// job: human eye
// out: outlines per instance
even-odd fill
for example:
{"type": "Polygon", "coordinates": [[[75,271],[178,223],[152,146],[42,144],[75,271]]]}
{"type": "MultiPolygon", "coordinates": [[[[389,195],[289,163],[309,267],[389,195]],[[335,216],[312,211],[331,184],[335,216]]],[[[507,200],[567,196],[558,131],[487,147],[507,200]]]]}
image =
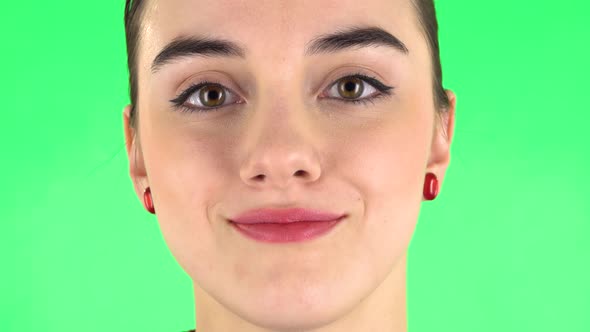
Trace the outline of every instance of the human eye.
{"type": "Polygon", "coordinates": [[[377,79],[363,74],[357,73],[359,74],[348,75],[340,78],[331,84],[326,92],[322,93],[321,97],[349,103],[363,103],[372,102],[378,98],[393,95],[392,91],[393,87],[387,86],[377,79]]]}
{"type": "Polygon", "coordinates": [[[203,81],[189,87],[178,95],[175,99],[169,100],[176,108],[183,112],[208,112],[214,110],[233,104],[243,103],[243,101],[239,99],[238,95],[221,84],[215,82],[203,81]]]}

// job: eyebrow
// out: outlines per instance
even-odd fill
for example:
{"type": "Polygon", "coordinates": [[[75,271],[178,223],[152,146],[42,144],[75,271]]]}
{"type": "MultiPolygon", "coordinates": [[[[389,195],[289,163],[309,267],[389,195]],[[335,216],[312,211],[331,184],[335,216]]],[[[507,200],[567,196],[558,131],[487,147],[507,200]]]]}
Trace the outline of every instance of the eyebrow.
{"type": "Polygon", "coordinates": [[[398,51],[400,51],[404,54],[408,54],[409,50],[402,41],[382,28],[374,26],[369,27],[352,27],[347,29],[343,29],[330,34],[322,35],[312,40],[306,48],[305,55],[312,55],[339,51],[354,48],[374,46],[382,46],[391,47],[398,51]]]}
{"type": "MultiPolygon", "coordinates": [[[[308,42],[304,52],[306,56],[336,52],[351,49],[374,46],[372,47],[383,46],[392,48],[404,54],[408,54],[409,50],[403,42],[393,35],[382,28],[376,26],[362,27],[353,27],[339,30],[329,34],[324,34],[317,37],[308,42]]],[[[246,49],[235,42],[227,40],[195,36],[181,36],[176,38],[165,46],[155,58],[152,64],[152,72],[155,73],[164,65],[177,60],[183,57],[191,56],[218,57],[233,57],[246,58],[246,49]]]]}
{"type": "Polygon", "coordinates": [[[183,57],[190,56],[212,56],[235,57],[245,58],[245,49],[236,43],[229,41],[220,39],[202,38],[195,36],[182,36],[176,38],[165,46],[159,54],[157,55],[152,64],[152,73],[158,71],[163,65],[183,57]]]}

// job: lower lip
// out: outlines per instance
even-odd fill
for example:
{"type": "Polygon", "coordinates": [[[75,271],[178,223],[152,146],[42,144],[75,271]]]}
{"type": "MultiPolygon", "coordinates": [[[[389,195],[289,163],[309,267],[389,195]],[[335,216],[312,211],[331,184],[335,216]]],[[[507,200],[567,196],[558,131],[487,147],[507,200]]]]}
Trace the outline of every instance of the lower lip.
{"type": "Polygon", "coordinates": [[[323,235],[327,233],[339,223],[343,218],[330,221],[302,221],[283,224],[274,223],[240,224],[232,222],[230,223],[242,234],[257,241],[274,243],[297,242],[305,241],[313,239],[323,235]]]}

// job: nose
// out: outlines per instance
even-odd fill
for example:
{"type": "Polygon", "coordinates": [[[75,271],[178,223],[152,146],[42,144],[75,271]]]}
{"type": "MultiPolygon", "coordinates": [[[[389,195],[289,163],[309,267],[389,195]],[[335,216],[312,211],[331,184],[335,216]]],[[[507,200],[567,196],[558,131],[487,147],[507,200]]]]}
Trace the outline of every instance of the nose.
{"type": "Polygon", "coordinates": [[[317,148],[314,144],[313,135],[309,114],[306,114],[303,107],[289,104],[283,102],[257,108],[250,120],[245,136],[242,141],[245,147],[245,156],[240,171],[240,176],[245,183],[258,189],[265,188],[284,189],[291,185],[302,185],[315,181],[319,178],[321,171],[317,148]]]}

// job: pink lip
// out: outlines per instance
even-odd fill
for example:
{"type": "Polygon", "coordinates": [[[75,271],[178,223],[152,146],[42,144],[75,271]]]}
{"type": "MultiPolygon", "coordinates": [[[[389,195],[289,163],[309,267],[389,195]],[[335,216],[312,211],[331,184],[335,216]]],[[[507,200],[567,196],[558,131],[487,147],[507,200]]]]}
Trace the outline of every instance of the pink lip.
{"type": "Polygon", "coordinates": [[[332,221],[340,218],[344,216],[344,214],[340,214],[316,210],[311,210],[300,208],[292,208],[290,209],[259,209],[247,211],[233,218],[230,218],[230,221],[240,224],[276,223],[280,224],[289,223],[300,221],[332,221]]]}
{"type": "Polygon", "coordinates": [[[296,208],[294,209],[261,209],[248,211],[230,220],[231,224],[242,234],[253,239],[258,241],[275,243],[280,242],[292,242],[305,241],[318,237],[327,233],[346,216],[345,215],[321,211],[296,208]]]}

